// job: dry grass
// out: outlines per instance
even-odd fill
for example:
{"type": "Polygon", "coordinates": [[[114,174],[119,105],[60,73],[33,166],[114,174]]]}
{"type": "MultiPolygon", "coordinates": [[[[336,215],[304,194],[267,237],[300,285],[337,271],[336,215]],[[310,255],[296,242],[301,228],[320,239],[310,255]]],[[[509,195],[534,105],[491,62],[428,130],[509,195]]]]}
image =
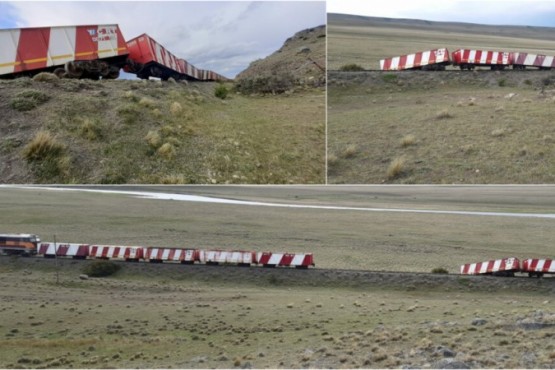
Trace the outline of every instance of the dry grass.
{"type": "Polygon", "coordinates": [[[358,148],[356,144],[350,144],[344,149],[342,153],[342,157],[347,159],[355,157],[358,152],[358,148]]]}
{"type": "Polygon", "coordinates": [[[453,118],[453,115],[446,109],[444,109],[435,114],[435,119],[439,120],[443,120],[453,118]]]}
{"type": "Polygon", "coordinates": [[[38,131],[34,136],[30,142],[25,146],[23,153],[24,158],[29,161],[40,161],[46,159],[50,157],[57,157],[61,155],[66,147],[62,143],[58,142],[56,138],[48,131],[38,131]]]}
{"type": "Polygon", "coordinates": [[[162,157],[167,160],[172,160],[175,156],[175,147],[171,144],[166,142],[158,148],[157,153],[162,157]]]}
{"type": "Polygon", "coordinates": [[[147,134],[144,139],[145,139],[150,147],[154,149],[158,149],[161,145],[162,141],[160,134],[156,130],[152,130],[147,133],[147,134]]]}
{"type": "Polygon", "coordinates": [[[416,139],[414,135],[407,135],[403,137],[400,142],[401,147],[405,148],[406,147],[411,146],[416,144],[416,139]]]}
{"type": "Polygon", "coordinates": [[[389,180],[392,180],[397,178],[401,176],[406,169],[406,161],[405,157],[398,157],[393,160],[388,167],[386,175],[389,180]]]}

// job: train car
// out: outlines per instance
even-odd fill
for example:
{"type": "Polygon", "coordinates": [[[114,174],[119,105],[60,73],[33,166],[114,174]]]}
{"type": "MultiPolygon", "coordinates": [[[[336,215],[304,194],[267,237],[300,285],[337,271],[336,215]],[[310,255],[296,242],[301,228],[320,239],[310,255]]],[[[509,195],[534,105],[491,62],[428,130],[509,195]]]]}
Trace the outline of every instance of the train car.
{"type": "Polygon", "coordinates": [[[112,260],[139,261],[144,259],[144,247],[126,246],[96,245],[91,245],[89,254],[90,258],[112,260]]]}
{"type": "Polygon", "coordinates": [[[464,275],[480,275],[484,274],[500,276],[514,276],[514,273],[520,271],[520,261],[516,258],[510,257],[506,258],[481,262],[477,263],[465,264],[460,267],[460,273],[464,275]]]}
{"type": "Polygon", "coordinates": [[[413,54],[404,55],[380,60],[380,70],[387,71],[392,71],[416,69],[423,70],[444,70],[446,66],[451,64],[449,51],[445,48],[440,48],[431,50],[418,52],[413,54]]]}
{"type": "Polygon", "coordinates": [[[67,243],[60,243],[44,242],[39,245],[38,251],[38,255],[41,255],[46,258],[65,257],[69,257],[75,259],[86,259],[89,255],[89,244],[67,243]]]}
{"type": "Polygon", "coordinates": [[[195,76],[188,74],[187,66],[187,62],[177,57],[155,40],[145,33],[133,39],[127,41],[127,47],[129,51],[129,57],[132,61],[124,68],[128,72],[135,73],[140,79],[147,79],[150,77],[156,77],[165,81],[171,77],[176,80],[197,78],[195,76]]]}
{"type": "Polygon", "coordinates": [[[537,68],[541,70],[549,70],[555,67],[555,57],[538,54],[534,54],[521,52],[514,52],[513,55],[513,69],[518,69],[523,70],[529,67],[533,67],[537,68]]]}
{"type": "Polygon", "coordinates": [[[489,67],[493,70],[502,70],[513,64],[513,53],[509,52],[497,51],[462,49],[458,49],[452,53],[452,62],[454,66],[458,66],[462,70],[466,69],[471,70],[477,67],[489,67]]]}
{"type": "Polygon", "coordinates": [[[0,254],[29,256],[37,254],[38,243],[40,243],[40,240],[38,236],[33,234],[0,234],[0,254]]]}
{"type": "Polygon", "coordinates": [[[144,252],[144,259],[152,263],[177,262],[185,264],[193,264],[196,262],[200,261],[199,251],[194,249],[166,248],[148,247],[144,252]]]}
{"type": "Polygon", "coordinates": [[[526,259],[522,261],[521,272],[526,273],[531,277],[541,277],[545,274],[555,274],[555,260],[549,259],[526,259]]]}
{"type": "Polygon", "coordinates": [[[87,77],[94,79],[102,78],[113,79],[118,78],[120,68],[125,64],[128,54],[127,46],[117,23],[107,25],[92,25],[4,29],[0,30],[0,77],[14,77],[24,75],[31,76],[43,71],[53,72],[60,77],[65,76],[75,78],[87,77]]]}
{"type": "Polygon", "coordinates": [[[310,266],[315,266],[312,254],[286,253],[260,252],[257,255],[257,263],[266,267],[274,267],[279,266],[301,268],[307,268],[310,266]]]}
{"type": "Polygon", "coordinates": [[[199,261],[208,265],[229,264],[235,264],[239,266],[249,266],[257,263],[256,252],[248,251],[236,251],[214,250],[199,250],[199,261]]]}

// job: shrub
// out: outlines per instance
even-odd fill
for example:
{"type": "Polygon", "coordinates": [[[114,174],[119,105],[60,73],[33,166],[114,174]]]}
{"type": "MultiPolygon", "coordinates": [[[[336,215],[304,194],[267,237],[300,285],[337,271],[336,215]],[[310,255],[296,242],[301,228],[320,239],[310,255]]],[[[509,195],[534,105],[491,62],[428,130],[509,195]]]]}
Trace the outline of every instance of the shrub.
{"type": "Polygon", "coordinates": [[[344,149],[342,153],[343,158],[350,158],[354,157],[357,153],[358,149],[356,145],[355,144],[351,144],[344,149]]]}
{"type": "Polygon", "coordinates": [[[236,90],[242,93],[250,94],[254,93],[265,94],[281,94],[293,88],[297,83],[292,74],[286,74],[275,74],[267,76],[257,76],[253,78],[246,78],[238,81],[235,86],[236,90]]]}
{"type": "Polygon", "coordinates": [[[221,84],[219,84],[215,89],[215,93],[214,91],[215,96],[223,100],[224,99],[227,97],[229,91],[225,85],[221,84]]]}
{"type": "Polygon", "coordinates": [[[501,87],[505,87],[507,82],[508,81],[504,78],[500,79],[498,81],[498,86],[501,87]]]}
{"type": "Polygon", "coordinates": [[[432,270],[431,272],[435,274],[448,274],[448,273],[447,269],[446,269],[442,267],[437,267],[433,269],[432,270]]]}
{"type": "Polygon", "coordinates": [[[40,91],[34,90],[27,90],[17,94],[11,101],[11,107],[18,111],[29,111],[44,103],[49,100],[49,96],[44,93],[40,91]]]}
{"type": "Polygon", "coordinates": [[[108,261],[94,261],[83,268],[83,273],[89,276],[94,277],[103,277],[110,276],[120,270],[121,266],[112,262],[108,261]]]}
{"type": "Polygon", "coordinates": [[[28,161],[39,161],[44,160],[48,158],[54,158],[58,157],[63,153],[65,146],[57,141],[49,132],[45,131],[39,131],[33,138],[25,147],[23,153],[24,158],[28,161]]]}
{"type": "Polygon", "coordinates": [[[352,63],[354,64],[349,64],[341,66],[339,70],[342,71],[364,71],[364,68],[363,68],[359,65],[352,63]]]}
{"type": "Polygon", "coordinates": [[[392,161],[387,171],[387,178],[390,180],[394,179],[400,176],[404,170],[405,164],[405,158],[403,157],[398,157],[392,161]]]}
{"type": "Polygon", "coordinates": [[[390,74],[384,74],[382,77],[383,81],[386,82],[393,82],[397,80],[397,76],[398,75],[389,73],[390,74]]]}

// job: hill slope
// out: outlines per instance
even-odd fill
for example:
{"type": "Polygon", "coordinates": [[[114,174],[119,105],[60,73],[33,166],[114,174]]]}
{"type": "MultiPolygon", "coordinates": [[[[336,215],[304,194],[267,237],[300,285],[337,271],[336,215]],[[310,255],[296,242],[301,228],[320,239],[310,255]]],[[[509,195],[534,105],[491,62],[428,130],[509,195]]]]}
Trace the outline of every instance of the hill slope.
{"type": "MultiPolygon", "coordinates": [[[[236,78],[237,84],[247,90],[257,84],[257,81],[274,78],[270,83],[276,84],[279,90],[287,90],[295,86],[305,86],[312,87],[325,85],[326,47],[326,26],[319,26],[298,32],[292,37],[286,40],[281,48],[266,58],[252,62],[247,69],[240,73],[236,78]]],[[[272,90],[271,85],[269,91],[261,91],[266,93],[272,90]]]]}
{"type": "Polygon", "coordinates": [[[178,83],[154,81],[105,80],[101,81],[58,79],[43,81],[21,78],[0,81],[0,182],[7,183],[307,183],[324,183],[324,93],[318,90],[282,97],[255,98],[231,94],[224,100],[215,97],[216,83],[178,83]]]}

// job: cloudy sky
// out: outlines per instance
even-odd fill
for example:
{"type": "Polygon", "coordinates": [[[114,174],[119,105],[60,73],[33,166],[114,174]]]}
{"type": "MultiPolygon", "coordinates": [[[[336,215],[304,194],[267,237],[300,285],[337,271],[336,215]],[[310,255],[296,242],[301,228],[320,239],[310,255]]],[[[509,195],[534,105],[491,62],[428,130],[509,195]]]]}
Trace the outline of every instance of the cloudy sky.
{"type": "Polygon", "coordinates": [[[326,24],[326,6],[324,1],[223,1],[170,1],[166,2],[150,1],[115,2],[87,1],[56,2],[50,1],[0,1],[0,28],[10,28],[89,24],[118,24],[125,38],[130,39],[143,33],[147,33],[179,57],[187,60],[199,68],[212,70],[231,78],[246,68],[254,60],[268,56],[281,47],[287,38],[304,29],[326,24]]]}
{"type": "Polygon", "coordinates": [[[496,25],[519,25],[555,27],[555,0],[426,0],[389,0],[385,1],[379,0],[375,1],[347,0],[327,0],[327,11],[331,13],[338,13],[393,18],[420,19],[434,21],[450,21],[496,25]]]}

